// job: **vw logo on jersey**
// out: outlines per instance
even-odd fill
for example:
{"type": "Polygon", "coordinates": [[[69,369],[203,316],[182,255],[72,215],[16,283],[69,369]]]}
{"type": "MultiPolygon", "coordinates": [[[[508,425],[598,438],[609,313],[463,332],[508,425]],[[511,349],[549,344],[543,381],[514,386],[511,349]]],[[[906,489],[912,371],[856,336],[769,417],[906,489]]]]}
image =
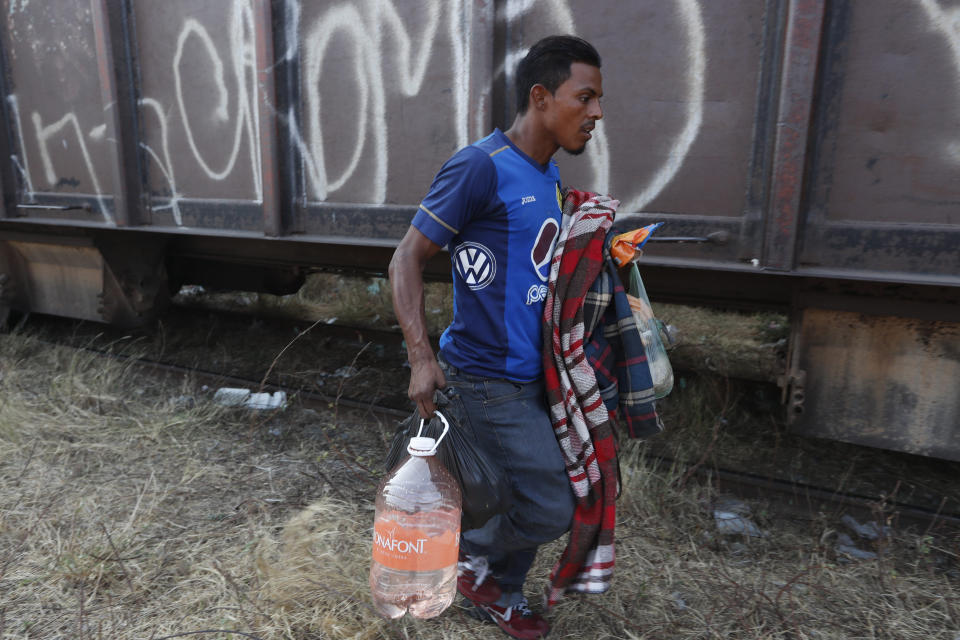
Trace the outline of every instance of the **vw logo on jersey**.
{"type": "Polygon", "coordinates": [[[470,289],[476,291],[484,288],[492,282],[496,273],[496,261],[492,252],[482,244],[471,242],[465,242],[456,249],[454,255],[454,263],[456,271],[470,289]]]}
{"type": "Polygon", "coordinates": [[[543,223],[531,250],[531,260],[542,282],[548,281],[550,272],[550,264],[559,231],[558,223],[552,218],[548,218],[543,223]]]}

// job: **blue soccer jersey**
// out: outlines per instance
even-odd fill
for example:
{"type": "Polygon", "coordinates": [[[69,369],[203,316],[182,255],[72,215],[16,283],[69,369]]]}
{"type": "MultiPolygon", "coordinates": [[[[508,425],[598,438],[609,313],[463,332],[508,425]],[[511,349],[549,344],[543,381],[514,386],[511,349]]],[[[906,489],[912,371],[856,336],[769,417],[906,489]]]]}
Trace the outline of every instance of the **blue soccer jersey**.
{"type": "Polygon", "coordinates": [[[451,256],[454,287],[454,319],[440,338],[441,353],[447,362],[469,374],[528,382],[542,376],[542,315],[552,254],[559,230],[561,216],[560,177],[554,161],[542,166],[517,148],[499,129],[455,154],[440,170],[411,224],[437,245],[447,246],[451,256]]]}

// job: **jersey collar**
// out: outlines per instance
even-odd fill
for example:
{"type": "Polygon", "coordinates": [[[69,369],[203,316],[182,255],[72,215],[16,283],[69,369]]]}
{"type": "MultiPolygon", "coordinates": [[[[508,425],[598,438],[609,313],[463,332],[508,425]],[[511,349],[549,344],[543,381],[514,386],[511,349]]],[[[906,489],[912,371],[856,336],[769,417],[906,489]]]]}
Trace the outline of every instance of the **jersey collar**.
{"type": "Polygon", "coordinates": [[[545,164],[540,164],[525,153],[510,140],[499,128],[495,128],[494,135],[501,141],[512,149],[516,153],[541,173],[546,173],[547,171],[553,163],[552,159],[545,164]]]}

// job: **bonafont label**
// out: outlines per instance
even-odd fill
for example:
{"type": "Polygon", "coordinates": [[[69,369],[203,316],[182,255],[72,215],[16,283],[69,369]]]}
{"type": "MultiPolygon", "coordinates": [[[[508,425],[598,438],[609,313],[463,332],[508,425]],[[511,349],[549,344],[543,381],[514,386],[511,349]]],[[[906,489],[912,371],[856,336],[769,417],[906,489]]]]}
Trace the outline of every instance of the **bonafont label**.
{"type": "Polygon", "coordinates": [[[390,520],[377,520],[374,528],[372,557],[374,561],[393,569],[407,571],[433,571],[449,567],[457,562],[459,539],[459,531],[445,531],[439,536],[429,537],[420,528],[405,528],[390,520]]]}

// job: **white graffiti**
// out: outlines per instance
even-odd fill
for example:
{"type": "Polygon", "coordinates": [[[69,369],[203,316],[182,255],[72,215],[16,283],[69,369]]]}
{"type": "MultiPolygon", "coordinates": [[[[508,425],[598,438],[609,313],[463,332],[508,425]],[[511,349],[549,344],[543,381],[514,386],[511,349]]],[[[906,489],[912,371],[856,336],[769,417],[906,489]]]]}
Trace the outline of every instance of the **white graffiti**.
{"type": "MultiPolygon", "coordinates": [[[[683,41],[689,61],[686,80],[685,124],[673,143],[667,161],[660,167],[646,186],[638,194],[621,194],[620,198],[625,204],[620,208],[625,212],[641,211],[650,204],[677,175],[702,127],[706,70],[706,48],[705,29],[698,0],[674,0],[685,30],[683,41]]],[[[610,150],[608,138],[601,119],[593,133],[593,139],[586,149],[593,175],[590,185],[590,189],[607,194],[610,189],[610,150]]],[[[540,0],[547,3],[548,7],[544,14],[551,17],[560,32],[576,33],[575,24],[571,11],[564,0],[540,0]]],[[[508,0],[505,10],[507,21],[520,20],[538,5],[538,0],[508,0]]],[[[500,70],[508,73],[508,83],[513,84],[512,72],[526,51],[515,50],[509,52],[500,70]]]]}
{"type": "Polygon", "coordinates": [[[151,98],[144,98],[140,100],[140,105],[153,111],[157,117],[160,124],[161,149],[163,157],[159,157],[149,145],[143,143],[139,144],[154,160],[167,181],[171,194],[168,204],[160,207],[154,206],[153,210],[159,210],[170,208],[174,217],[175,224],[181,227],[183,223],[179,203],[182,196],[177,190],[174,168],[169,151],[168,117],[159,101],[151,98]]]}
{"type": "Polygon", "coordinates": [[[101,141],[104,139],[106,131],[106,125],[107,124],[103,123],[91,129],[88,134],[91,139],[97,141],[101,141]]]}
{"type": "MultiPolygon", "coordinates": [[[[308,172],[314,191],[314,197],[320,200],[326,200],[329,192],[338,190],[352,175],[359,163],[366,141],[371,98],[371,93],[377,94],[373,97],[377,117],[383,110],[382,88],[371,86],[367,79],[370,74],[369,66],[372,62],[365,53],[365,31],[362,18],[354,6],[342,5],[329,10],[317,24],[308,39],[305,79],[307,87],[307,107],[310,126],[310,145],[306,152],[308,172]],[[349,39],[354,48],[352,59],[359,103],[356,136],[353,146],[353,153],[342,175],[336,180],[330,180],[326,168],[323,133],[320,122],[322,107],[319,84],[325,53],[330,42],[337,31],[342,31],[349,39]]],[[[383,150],[377,157],[374,180],[380,185],[385,181],[386,164],[382,157],[386,147],[385,132],[378,127],[374,130],[375,148],[383,150]]],[[[383,196],[379,191],[374,197],[377,201],[383,196]]]]}
{"type": "MultiPolygon", "coordinates": [[[[223,167],[218,169],[212,166],[198,144],[187,107],[188,98],[184,93],[181,71],[185,63],[184,55],[187,44],[194,38],[202,45],[217,99],[212,115],[215,122],[230,123],[230,93],[227,86],[227,69],[221,56],[206,27],[193,18],[186,18],[178,36],[172,63],[177,110],[186,141],[193,157],[208,178],[215,181],[223,181],[236,170],[241,149],[246,141],[249,151],[249,162],[256,202],[262,202],[262,182],[259,139],[259,106],[255,52],[255,36],[251,0],[234,0],[228,17],[229,33],[228,58],[232,74],[238,88],[235,103],[233,140],[223,167]]],[[[159,123],[160,154],[148,144],[139,144],[159,168],[168,185],[171,194],[166,205],[154,206],[154,210],[170,209],[176,225],[183,226],[183,220],[180,203],[185,196],[178,188],[175,169],[170,152],[170,114],[158,99],[147,96],[139,101],[140,106],[154,113],[159,123]]]]}
{"type": "Polygon", "coordinates": [[[448,5],[449,26],[453,47],[453,54],[454,68],[460,70],[454,73],[454,95],[455,103],[454,120],[457,125],[458,146],[464,146],[469,143],[470,133],[467,127],[468,122],[470,75],[471,62],[470,55],[473,33],[472,27],[475,22],[471,19],[463,20],[465,8],[462,0],[451,0],[448,5]]]}
{"type": "MultiPolygon", "coordinates": [[[[587,147],[586,153],[593,175],[589,189],[601,193],[609,193],[610,173],[609,150],[603,119],[596,123],[591,142],[587,147]]],[[[545,14],[554,21],[554,32],[576,34],[575,22],[572,13],[565,0],[541,0],[546,6],[545,14]]],[[[504,62],[497,68],[497,73],[504,73],[509,86],[513,86],[515,69],[526,53],[526,48],[508,50],[504,62]]],[[[538,0],[508,0],[505,9],[506,18],[509,22],[520,20],[538,5],[538,0]]]]}
{"type": "MultiPolygon", "coordinates": [[[[418,4],[418,19],[405,21],[406,5],[396,0],[353,0],[330,6],[308,24],[302,24],[301,0],[285,0],[286,49],[281,59],[301,59],[302,121],[292,106],[283,114],[275,113],[301,158],[309,201],[326,201],[349,187],[349,202],[385,203],[391,157],[388,114],[394,98],[419,96],[438,60],[451,75],[449,123],[456,146],[462,147],[489,131],[490,88],[472,88],[472,76],[476,21],[493,19],[493,8],[462,0],[418,4]],[[322,121],[333,96],[352,98],[357,111],[349,130],[326,131],[322,121]],[[325,82],[324,74],[346,66],[337,79],[350,78],[346,87],[325,82]]],[[[176,225],[184,224],[180,203],[190,196],[176,178],[192,169],[183,157],[174,165],[171,149],[172,136],[184,141],[202,177],[220,182],[240,171],[249,172],[256,202],[263,198],[259,120],[264,96],[258,85],[255,24],[252,0],[231,0],[225,20],[228,43],[219,48],[207,27],[193,16],[185,16],[171,48],[172,97],[144,96],[139,102],[143,122],[155,120],[150,143],[139,143],[170,189],[166,203],[152,206],[154,210],[170,209],[176,225]],[[205,97],[213,103],[207,115],[192,109],[186,73],[194,83],[203,74],[205,97]],[[226,145],[204,147],[204,120],[229,128],[226,145]]],[[[676,177],[702,127],[706,67],[705,32],[698,0],[674,0],[683,27],[682,48],[688,57],[684,101],[684,123],[663,165],[631,194],[620,194],[626,211],[643,210],[676,177]]],[[[73,128],[104,218],[111,219],[77,116],[71,112],[49,125],[35,111],[32,115],[44,176],[52,186],[59,180],[47,142],[63,130],[73,128]]],[[[503,8],[508,21],[520,21],[537,9],[551,31],[576,33],[576,22],[567,0],[507,0],[503,8]]],[[[594,131],[586,156],[592,175],[590,189],[609,192],[611,146],[601,120],[594,131]]],[[[20,157],[12,156],[32,201],[35,193],[15,95],[8,96],[19,139],[20,157]]],[[[508,50],[504,61],[493,70],[512,84],[513,69],[526,50],[508,50]]],[[[88,122],[91,143],[107,142],[108,125],[88,122]]],[[[919,0],[924,6],[936,4],[930,0],[919,0]]]]}
{"type": "MultiPolygon", "coordinates": [[[[213,116],[221,122],[229,121],[230,94],[226,86],[226,70],[222,59],[205,27],[191,17],[186,19],[179,35],[172,63],[173,69],[175,96],[187,143],[194,158],[208,177],[213,180],[223,180],[234,171],[245,137],[250,151],[250,168],[257,202],[262,200],[259,137],[259,106],[256,89],[255,39],[251,0],[234,0],[228,20],[231,70],[236,80],[238,91],[234,116],[235,126],[233,141],[225,164],[220,170],[212,167],[197,144],[189,117],[180,73],[186,44],[192,38],[196,38],[204,48],[212,69],[213,86],[216,92],[217,100],[213,116]]],[[[48,146],[48,140],[69,125],[73,127],[102,214],[107,222],[113,221],[108,208],[77,117],[73,112],[69,113],[53,124],[44,127],[40,113],[34,112],[32,116],[45,178],[52,187],[57,184],[58,178],[48,146]]],[[[169,119],[160,101],[148,97],[140,100],[140,105],[155,112],[160,123],[160,140],[162,157],[146,143],[140,145],[155,162],[170,186],[171,196],[168,204],[153,209],[171,208],[176,225],[183,224],[179,204],[183,196],[178,190],[169,148],[169,119]]],[[[16,96],[8,96],[16,125],[23,162],[14,155],[14,162],[24,179],[31,202],[35,194],[16,96]]],[[[105,141],[106,125],[99,125],[90,130],[90,139],[97,142],[105,141]]]]}
{"type": "Polygon", "coordinates": [[[623,210],[628,212],[644,210],[675,177],[685,160],[702,126],[706,69],[705,30],[699,5],[696,0],[678,0],[677,4],[686,30],[687,53],[689,57],[689,71],[686,79],[687,93],[685,104],[686,122],[671,151],[668,160],[659,170],[649,184],[639,195],[623,198],[626,203],[623,210]]]}
{"type": "MultiPolygon", "coordinates": [[[[452,121],[458,148],[469,143],[472,137],[482,135],[488,126],[484,109],[470,103],[470,71],[474,21],[461,0],[424,5],[425,17],[417,22],[415,33],[406,26],[392,0],[370,0],[340,4],[328,9],[308,29],[302,29],[300,3],[288,0],[286,13],[287,59],[302,52],[306,133],[300,130],[293,108],[284,116],[291,142],[301,152],[310,200],[325,201],[364,171],[363,180],[369,187],[365,200],[381,204],[387,197],[389,130],[387,123],[388,89],[406,97],[420,94],[429,62],[435,60],[441,13],[446,10],[450,65],[454,79],[452,121]],[[337,175],[329,175],[329,136],[321,124],[324,107],[322,95],[324,67],[334,37],[352,47],[348,55],[337,49],[337,62],[352,65],[353,88],[337,87],[340,92],[353,90],[357,106],[356,126],[350,131],[337,131],[339,147],[349,149],[337,175]],[[385,78],[384,61],[389,59],[398,72],[385,78]],[[352,144],[342,144],[345,134],[353,137],[352,144]]],[[[245,132],[258,200],[261,194],[257,102],[254,90],[253,27],[249,1],[237,0],[233,5],[230,47],[233,71],[240,93],[236,102],[234,143],[227,163],[220,171],[209,166],[194,138],[182,92],[180,74],[185,43],[193,36],[203,45],[212,65],[213,90],[219,98],[214,116],[226,121],[230,96],[225,83],[225,67],[206,29],[193,18],[186,19],[179,36],[173,63],[179,112],[193,156],[210,179],[221,180],[234,171],[245,132]]],[[[637,194],[624,194],[625,211],[643,210],[677,175],[702,127],[706,59],[704,27],[698,0],[675,0],[685,32],[686,52],[689,58],[686,81],[685,124],[672,145],[667,160],[637,194]]],[[[508,0],[505,8],[507,20],[517,21],[542,4],[558,32],[575,32],[574,16],[565,0],[508,0]]],[[[587,155],[592,174],[591,188],[601,192],[610,191],[610,145],[601,120],[595,130],[587,155]]],[[[162,171],[174,193],[169,205],[180,219],[172,165],[165,151],[162,171]]],[[[499,71],[510,75],[524,50],[509,51],[499,71]]],[[[483,101],[489,97],[486,91],[473,99],[483,101]]],[[[160,132],[165,145],[169,131],[160,132]]],[[[159,164],[158,154],[147,151],[159,164]]]]}
{"type": "Polygon", "coordinates": [[[29,5],[30,0],[10,0],[10,4],[8,12],[11,17],[18,10],[22,12],[26,10],[29,5]]]}
{"type": "MultiPolygon", "coordinates": [[[[933,28],[940,32],[946,40],[952,55],[954,68],[960,72],[960,8],[945,8],[933,0],[918,0],[933,28]]],[[[956,162],[960,162],[960,140],[953,140],[947,143],[947,155],[956,162]]]]}
{"type": "Polygon", "coordinates": [[[362,3],[362,10],[354,5],[341,5],[331,8],[319,18],[308,33],[304,49],[306,96],[305,107],[308,113],[309,144],[304,144],[299,131],[291,126],[291,137],[303,154],[312,198],[322,201],[346,184],[354,175],[368,143],[373,151],[372,191],[368,199],[381,204],[386,198],[388,136],[386,101],[386,86],[395,87],[402,96],[416,96],[421,90],[428,64],[432,58],[441,12],[445,6],[449,16],[448,26],[453,44],[455,113],[453,120],[457,127],[458,146],[468,143],[467,118],[469,82],[469,28],[461,28],[462,13],[459,0],[452,0],[444,5],[433,3],[425,5],[426,17],[420,24],[421,30],[412,38],[393,3],[388,0],[362,3]],[[321,75],[331,39],[338,34],[346,36],[353,47],[354,78],[359,105],[353,153],[341,175],[331,181],[326,168],[325,140],[321,125],[321,75]],[[395,47],[389,51],[390,59],[399,71],[399,77],[385,78],[383,62],[387,53],[384,42],[391,36],[395,47]],[[419,51],[415,52],[412,44],[419,41],[419,51]]]}
{"type": "MultiPolygon", "coordinates": [[[[84,139],[83,133],[76,115],[72,112],[65,115],[58,121],[44,127],[42,118],[39,113],[35,111],[32,116],[37,141],[46,179],[50,186],[55,186],[58,181],[58,175],[54,168],[47,143],[50,138],[58,133],[68,125],[72,125],[87,169],[91,179],[101,214],[106,222],[114,222],[111,213],[106,205],[96,172],[84,139]]],[[[66,148],[66,138],[62,138],[63,144],[66,148]]]]}
{"type": "Polygon", "coordinates": [[[286,19],[285,30],[288,40],[288,46],[284,58],[287,62],[295,59],[298,54],[299,48],[299,39],[300,7],[299,0],[286,0],[286,19]]]}
{"type": "Polygon", "coordinates": [[[22,154],[22,163],[16,154],[11,154],[12,160],[26,183],[28,202],[34,202],[35,198],[35,191],[30,173],[28,157],[26,153],[21,119],[19,109],[19,103],[16,96],[10,95],[7,100],[10,106],[17,132],[19,148],[22,154]]]}
{"type": "MultiPolygon", "coordinates": [[[[395,58],[403,71],[397,87],[404,96],[416,95],[420,91],[426,62],[431,59],[440,5],[431,4],[418,39],[423,43],[419,55],[413,58],[407,33],[392,2],[383,0],[363,4],[366,15],[354,5],[339,5],[322,16],[308,36],[306,57],[307,109],[309,113],[310,139],[306,145],[292,126],[291,135],[304,156],[313,198],[323,201],[346,184],[356,171],[368,142],[375,153],[370,202],[381,203],[386,197],[388,132],[386,124],[384,87],[393,85],[383,75],[381,62],[388,53],[383,46],[384,34],[389,30],[400,43],[395,58]],[[319,91],[321,70],[330,39],[336,31],[345,34],[355,43],[363,41],[366,45],[353,61],[360,105],[353,154],[341,175],[332,181],[326,174],[325,141],[320,125],[321,104],[319,91]]],[[[639,193],[624,196],[625,211],[641,210],[656,198],[678,173],[702,127],[706,70],[705,30],[698,0],[675,0],[685,32],[685,50],[689,58],[686,81],[685,124],[673,143],[668,159],[639,193]]],[[[484,110],[473,105],[477,115],[472,124],[469,117],[470,101],[469,77],[473,21],[459,1],[446,3],[449,35],[452,43],[451,61],[454,72],[454,121],[458,146],[465,146],[473,136],[485,133],[484,110]]],[[[544,15],[554,22],[557,31],[575,33],[575,21],[566,0],[508,0],[505,9],[507,21],[520,20],[539,5],[546,5],[544,15]]],[[[593,175],[590,188],[608,193],[610,180],[610,146],[601,120],[586,151],[593,175]]],[[[525,51],[511,50],[495,73],[506,73],[511,84],[513,70],[525,51]]],[[[482,101],[488,97],[484,94],[474,99],[482,101]]]]}
{"type": "Polygon", "coordinates": [[[251,168],[258,202],[262,197],[261,177],[258,141],[259,137],[259,118],[256,86],[255,37],[252,10],[249,0],[235,0],[231,11],[229,36],[232,66],[238,89],[236,102],[235,129],[232,147],[225,166],[219,171],[210,166],[197,145],[184,99],[181,71],[184,48],[191,36],[198,38],[205,48],[213,67],[213,78],[218,100],[214,114],[219,121],[227,123],[230,94],[226,86],[224,64],[206,28],[193,18],[188,18],[178,38],[173,64],[175,94],[188,144],[195,159],[210,179],[219,181],[231,174],[236,164],[245,132],[249,144],[251,168]]]}

